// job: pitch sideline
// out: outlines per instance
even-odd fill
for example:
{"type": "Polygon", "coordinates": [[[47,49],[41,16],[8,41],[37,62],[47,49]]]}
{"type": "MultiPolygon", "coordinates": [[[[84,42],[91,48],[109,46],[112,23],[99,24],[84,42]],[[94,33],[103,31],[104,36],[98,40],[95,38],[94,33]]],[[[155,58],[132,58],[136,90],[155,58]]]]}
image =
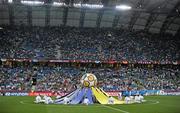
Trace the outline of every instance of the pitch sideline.
{"type": "Polygon", "coordinates": [[[102,105],[100,106],[102,106],[106,108],[107,108],[118,111],[125,113],[131,113],[127,111],[126,111],[116,108],[110,106],[102,105]]]}
{"type": "MultiPolygon", "coordinates": [[[[111,109],[125,113],[129,113],[131,112],[126,111],[116,108],[110,106],[102,105],[101,106],[111,109]]],[[[148,101],[155,102],[153,103],[149,103],[146,105],[153,104],[157,104],[161,102],[154,100],[146,100],[148,101]]],[[[141,104],[144,105],[146,104],[141,104]]]]}
{"type": "Polygon", "coordinates": [[[151,104],[157,104],[161,102],[154,100],[146,100],[148,101],[155,102],[153,103],[148,103],[151,104]]]}

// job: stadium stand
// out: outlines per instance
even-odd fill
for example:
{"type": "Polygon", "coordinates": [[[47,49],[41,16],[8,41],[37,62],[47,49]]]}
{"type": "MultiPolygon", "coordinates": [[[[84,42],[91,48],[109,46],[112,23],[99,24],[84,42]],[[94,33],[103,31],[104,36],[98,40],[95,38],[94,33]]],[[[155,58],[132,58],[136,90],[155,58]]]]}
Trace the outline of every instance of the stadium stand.
{"type": "Polygon", "coordinates": [[[87,28],[79,29],[72,27],[54,27],[46,28],[36,27],[32,27],[30,31],[28,27],[21,26],[17,26],[12,28],[10,27],[5,27],[0,33],[1,37],[0,38],[1,42],[0,55],[1,58],[12,58],[47,59],[59,59],[82,60],[116,60],[120,61],[123,60],[127,60],[132,62],[145,61],[159,61],[163,62],[170,61],[175,61],[179,60],[180,54],[180,50],[178,45],[180,45],[180,41],[176,38],[172,38],[172,35],[167,35],[160,39],[158,34],[152,34],[141,31],[137,31],[131,32],[127,30],[119,29],[106,29],[108,28],[101,29],[97,29],[87,28]]]}
{"type": "MultiPolygon", "coordinates": [[[[90,68],[89,67],[88,72],[92,72],[97,76],[98,80],[99,81],[98,86],[106,91],[116,91],[129,90],[156,89],[170,89],[177,90],[180,88],[179,69],[177,68],[173,69],[165,68],[155,68],[151,69],[147,68],[138,68],[140,67],[134,68],[122,67],[119,69],[102,68],[98,69],[94,68],[90,68]]],[[[78,87],[79,81],[82,75],[81,70],[77,68],[68,67],[64,68],[58,68],[60,67],[55,68],[47,67],[39,67],[38,72],[36,88],[36,91],[40,90],[41,91],[53,91],[70,92],[74,90],[78,87]]],[[[31,89],[31,81],[32,69],[30,68],[21,68],[17,67],[19,68],[0,68],[0,78],[1,76],[0,85],[0,89],[3,90],[9,90],[30,91],[31,89]]]]}

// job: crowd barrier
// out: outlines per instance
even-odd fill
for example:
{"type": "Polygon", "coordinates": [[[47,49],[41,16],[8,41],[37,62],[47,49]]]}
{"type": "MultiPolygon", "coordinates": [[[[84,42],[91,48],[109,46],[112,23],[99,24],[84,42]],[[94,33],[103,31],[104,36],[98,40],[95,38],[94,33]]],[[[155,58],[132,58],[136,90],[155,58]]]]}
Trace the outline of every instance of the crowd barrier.
{"type": "Polygon", "coordinates": [[[56,95],[61,96],[63,96],[69,93],[62,92],[58,93],[56,91],[56,93],[49,91],[40,91],[30,92],[16,91],[0,91],[0,95],[7,96],[34,96],[41,95],[54,96],[58,96],[56,95]]]}
{"type": "MultiPolygon", "coordinates": [[[[147,95],[145,96],[152,95],[180,95],[180,91],[169,90],[165,91],[167,90],[134,90],[132,91],[107,91],[106,93],[111,96],[119,96],[117,95],[121,92],[122,95],[125,96],[140,94],[141,95],[147,95]]],[[[69,94],[65,92],[55,92],[57,93],[50,91],[38,91],[32,92],[16,91],[0,91],[0,95],[7,96],[34,96],[41,95],[56,96],[63,96],[69,94]]]]}

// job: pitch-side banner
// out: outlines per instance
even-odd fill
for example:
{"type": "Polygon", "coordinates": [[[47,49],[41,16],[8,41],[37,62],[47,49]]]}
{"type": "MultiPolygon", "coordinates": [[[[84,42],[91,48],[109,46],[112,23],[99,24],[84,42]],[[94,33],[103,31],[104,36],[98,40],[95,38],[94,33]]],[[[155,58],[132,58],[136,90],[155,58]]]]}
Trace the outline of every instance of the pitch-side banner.
{"type": "Polygon", "coordinates": [[[7,92],[6,91],[5,96],[28,96],[28,93],[22,92],[7,92]]]}
{"type": "Polygon", "coordinates": [[[65,63],[73,62],[82,63],[106,63],[110,64],[119,63],[126,64],[130,63],[145,64],[168,64],[179,65],[180,63],[180,61],[160,61],[162,62],[158,61],[142,61],[132,62],[124,60],[120,61],[112,60],[104,60],[106,61],[102,60],[104,61],[96,60],[55,60],[51,59],[53,60],[38,59],[0,59],[2,62],[10,61],[25,62],[50,62],[65,63]]]}
{"type": "Polygon", "coordinates": [[[53,93],[49,91],[50,92],[46,91],[39,91],[37,92],[32,92],[28,93],[28,96],[34,96],[41,95],[54,96],[63,96],[67,94],[68,93],[62,93],[64,92],[60,93],[53,93]]]}
{"type": "Polygon", "coordinates": [[[118,93],[120,92],[106,92],[108,95],[113,96],[118,96],[118,93]]]}

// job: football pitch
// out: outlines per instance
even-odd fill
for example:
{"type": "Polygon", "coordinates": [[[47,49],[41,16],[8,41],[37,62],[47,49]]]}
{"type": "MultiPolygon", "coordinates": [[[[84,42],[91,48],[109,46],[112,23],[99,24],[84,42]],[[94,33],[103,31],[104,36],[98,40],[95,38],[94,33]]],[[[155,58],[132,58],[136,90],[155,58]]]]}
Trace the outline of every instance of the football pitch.
{"type": "Polygon", "coordinates": [[[121,105],[107,105],[95,104],[87,106],[85,105],[55,105],[53,104],[49,105],[41,104],[37,104],[33,103],[35,97],[21,97],[9,96],[11,97],[5,96],[0,96],[0,113],[180,113],[180,96],[146,96],[145,99],[147,101],[141,104],[121,105]]]}

